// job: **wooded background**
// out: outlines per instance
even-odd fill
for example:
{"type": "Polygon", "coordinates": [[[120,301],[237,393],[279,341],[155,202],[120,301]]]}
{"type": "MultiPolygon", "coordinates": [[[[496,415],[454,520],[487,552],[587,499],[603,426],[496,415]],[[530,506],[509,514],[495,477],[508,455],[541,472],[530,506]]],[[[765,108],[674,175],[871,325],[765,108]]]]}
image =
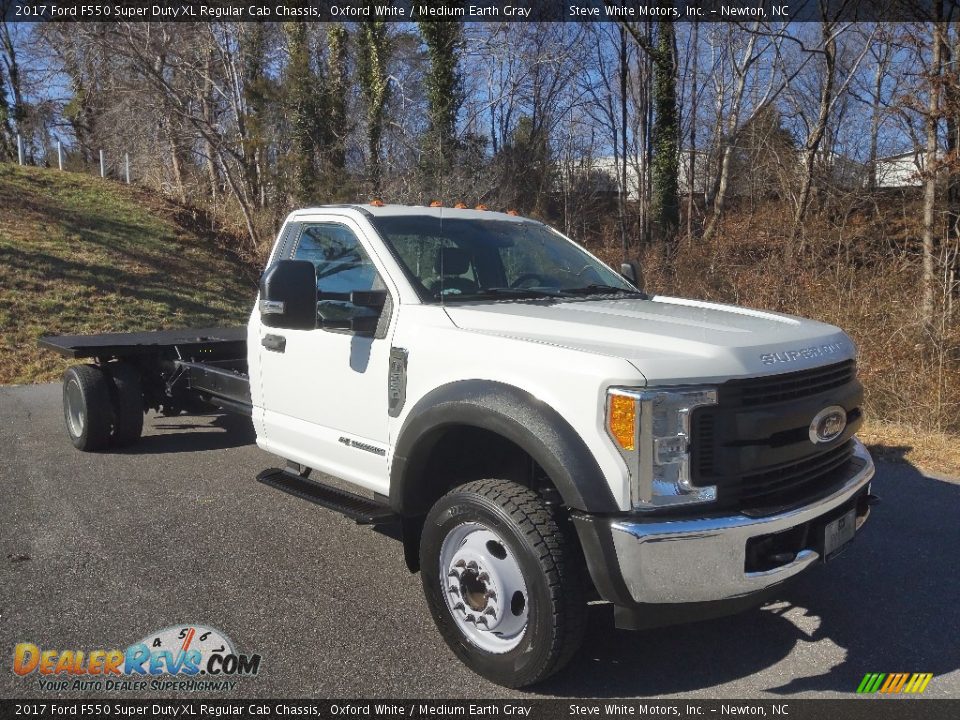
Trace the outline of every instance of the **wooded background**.
{"type": "Polygon", "coordinates": [[[665,21],[582,23],[160,23],[0,24],[0,159],[16,161],[18,134],[28,163],[57,166],[56,141],[67,149],[67,169],[98,172],[100,150],[116,163],[129,152],[134,181],[188,203],[241,251],[262,258],[285,214],[294,207],[340,202],[463,203],[538,216],[612,262],[639,258],[647,289],[795,312],[837,323],[855,335],[862,351],[861,370],[874,416],[929,429],[960,431],[960,341],[956,308],[960,287],[960,18],[937,5],[940,14],[918,23],[848,23],[822,12],[820,23],[676,23],[665,21]]]}

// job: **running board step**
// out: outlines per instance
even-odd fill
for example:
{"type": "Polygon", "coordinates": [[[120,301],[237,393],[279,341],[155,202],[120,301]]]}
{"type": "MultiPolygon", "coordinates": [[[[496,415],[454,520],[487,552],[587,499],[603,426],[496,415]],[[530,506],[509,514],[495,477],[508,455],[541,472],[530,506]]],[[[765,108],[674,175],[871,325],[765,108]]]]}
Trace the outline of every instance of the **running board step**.
{"type": "Polygon", "coordinates": [[[292,471],[278,468],[271,468],[260,472],[257,476],[258,481],[289,494],[335,511],[353,520],[359,525],[376,525],[389,523],[399,518],[387,505],[365,497],[321,483],[310,480],[292,471]]]}

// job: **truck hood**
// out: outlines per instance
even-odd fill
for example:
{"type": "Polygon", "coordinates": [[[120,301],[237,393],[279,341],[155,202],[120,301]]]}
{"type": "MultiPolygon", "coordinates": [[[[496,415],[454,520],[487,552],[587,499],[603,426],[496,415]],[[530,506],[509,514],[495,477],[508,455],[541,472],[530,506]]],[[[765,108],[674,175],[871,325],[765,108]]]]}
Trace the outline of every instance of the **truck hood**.
{"type": "Polygon", "coordinates": [[[505,302],[463,305],[448,304],[444,308],[454,324],[464,330],[530,342],[549,344],[590,353],[621,358],[633,364],[649,385],[718,382],[728,379],[801,370],[854,358],[857,352],[851,339],[840,329],[823,323],[782,314],[666,296],[656,296],[649,299],[563,300],[552,302],[505,302]]]}

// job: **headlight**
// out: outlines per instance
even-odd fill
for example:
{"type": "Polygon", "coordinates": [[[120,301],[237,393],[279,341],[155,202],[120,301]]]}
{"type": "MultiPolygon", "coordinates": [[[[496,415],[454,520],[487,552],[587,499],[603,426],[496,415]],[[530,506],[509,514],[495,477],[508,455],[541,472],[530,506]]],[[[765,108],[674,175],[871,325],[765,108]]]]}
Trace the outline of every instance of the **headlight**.
{"type": "Polygon", "coordinates": [[[693,486],[690,475],[690,418],[694,408],[717,403],[717,393],[714,387],[680,387],[640,390],[612,387],[607,394],[606,429],[627,464],[630,473],[632,507],[637,510],[709,502],[716,500],[717,486],[693,486]]]}

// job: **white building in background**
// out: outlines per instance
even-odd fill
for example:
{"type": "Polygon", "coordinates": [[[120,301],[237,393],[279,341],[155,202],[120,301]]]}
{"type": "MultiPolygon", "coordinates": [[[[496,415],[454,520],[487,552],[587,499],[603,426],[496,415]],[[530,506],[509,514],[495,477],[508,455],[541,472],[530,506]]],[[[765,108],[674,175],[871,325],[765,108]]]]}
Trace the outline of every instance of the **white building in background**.
{"type": "MultiPolygon", "coordinates": [[[[925,155],[925,151],[915,151],[881,158],[876,161],[877,188],[904,188],[921,186],[925,155]]],[[[829,158],[829,172],[831,183],[840,188],[854,189],[867,187],[868,165],[838,154],[832,154],[829,158]]],[[[596,158],[589,165],[596,191],[616,195],[619,189],[619,176],[614,156],[596,158]]],[[[713,170],[709,165],[709,155],[698,151],[695,155],[695,174],[692,191],[696,194],[705,194],[713,170]]],[[[640,184],[637,164],[634,158],[628,158],[626,168],[627,200],[636,201],[640,196],[640,184]]],[[[691,192],[690,171],[690,150],[684,150],[681,156],[679,179],[679,189],[681,196],[691,192]]],[[[731,178],[731,194],[737,195],[737,178],[731,178]]],[[[797,152],[798,171],[803,157],[797,152]]]]}
{"type": "MultiPolygon", "coordinates": [[[[619,177],[617,163],[613,156],[596,158],[591,164],[591,169],[602,174],[609,179],[609,189],[610,193],[616,193],[619,187],[619,177]]],[[[640,187],[639,170],[636,158],[628,157],[626,169],[627,200],[636,201],[640,199],[640,187]]],[[[693,192],[699,194],[705,191],[708,168],[708,154],[701,152],[696,152],[694,162],[693,192]]],[[[679,171],[679,191],[682,196],[690,192],[690,150],[683,150],[681,154],[681,159],[679,171]]]]}
{"type": "Polygon", "coordinates": [[[893,188],[918,187],[922,185],[922,174],[925,162],[926,152],[919,150],[915,152],[909,152],[878,159],[876,163],[876,180],[878,188],[893,188]]]}

